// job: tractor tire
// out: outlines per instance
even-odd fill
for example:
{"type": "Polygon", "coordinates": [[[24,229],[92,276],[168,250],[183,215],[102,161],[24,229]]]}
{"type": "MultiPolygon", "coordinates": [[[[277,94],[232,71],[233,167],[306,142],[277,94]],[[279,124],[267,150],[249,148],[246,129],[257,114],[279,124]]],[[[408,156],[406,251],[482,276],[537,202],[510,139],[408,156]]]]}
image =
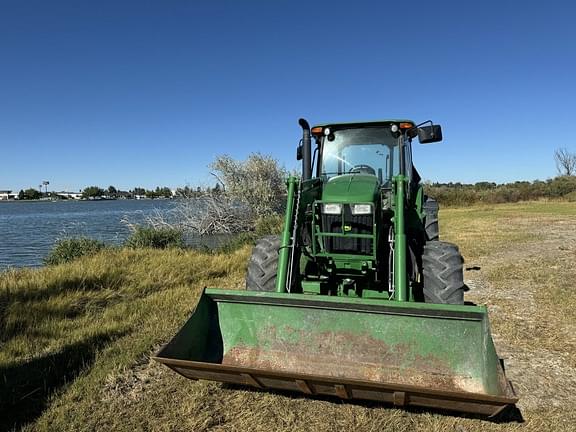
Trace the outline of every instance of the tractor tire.
{"type": "Polygon", "coordinates": [[[423,277],[423,295],[425,303],[462,305],[464,302],[464,296],[465,286],[463,278],[463,259],[457,246],[451,243],[438,241],[430,241],[425,244],[422,257],[423,277]]]}
{"type": "Polygon", "coordinates": [[[430,197],[426,197],[424,202],[423,209],[425,213],[425,217],[424,221],[427,240],[430,241],[435,241],[439,240],[439,229],[438,214],[439,208],[438,204],[436,200],[430,197]]]}
{"type": "Polygon", "coordinates": [[[259,291],[274,292],[276,289],[276,279],[278,267],[278,253],[281,243],[279,236],[268,236],[262,238],[258,241],[253,249],[251,257],[248,265],[248,269],[246,279],[246,289],[250,291],[259,291]]]}

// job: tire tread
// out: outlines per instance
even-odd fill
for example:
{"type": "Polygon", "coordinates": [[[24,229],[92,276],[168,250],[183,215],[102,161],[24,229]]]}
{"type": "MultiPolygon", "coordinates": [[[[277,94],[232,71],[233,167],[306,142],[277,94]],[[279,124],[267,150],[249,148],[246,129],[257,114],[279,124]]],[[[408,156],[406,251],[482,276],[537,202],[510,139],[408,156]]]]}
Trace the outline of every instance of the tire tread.
{"type": "Polygon", "coordinates": [[[424,251],[422,256],[423,278],[423,291],[425,303],[450,304],[464,304],[464,291],[465,287],[463,279],[463,259],[457,246],[451,243],[440,241],[428,241],[424,247],[424,251]]]}
{"type": "Polygon", "coordinates": [[[280,240],[279,236],[269,236],[260,238],[253,249],[251,257],[248,264],[246,279],[246,289],[252,291],[260,291],[273,292],[276,288],[276,278],[278,266],[278,251],[280,247],[280,240]]]}

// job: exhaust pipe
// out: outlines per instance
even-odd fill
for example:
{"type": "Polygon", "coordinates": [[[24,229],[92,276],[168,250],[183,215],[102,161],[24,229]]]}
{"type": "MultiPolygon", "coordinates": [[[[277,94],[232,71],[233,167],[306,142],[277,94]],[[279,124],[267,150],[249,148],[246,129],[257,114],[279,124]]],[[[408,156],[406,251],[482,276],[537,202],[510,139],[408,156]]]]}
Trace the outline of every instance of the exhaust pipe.
{"type": "Polygon", "coordinates": [[[310,127],[308,123],[304,118],[300,118],[298,123],[301,127],[303,131],[302,144],[302,180],[308,180],[312,177],[311,154],[311,140],[310,127]]]}

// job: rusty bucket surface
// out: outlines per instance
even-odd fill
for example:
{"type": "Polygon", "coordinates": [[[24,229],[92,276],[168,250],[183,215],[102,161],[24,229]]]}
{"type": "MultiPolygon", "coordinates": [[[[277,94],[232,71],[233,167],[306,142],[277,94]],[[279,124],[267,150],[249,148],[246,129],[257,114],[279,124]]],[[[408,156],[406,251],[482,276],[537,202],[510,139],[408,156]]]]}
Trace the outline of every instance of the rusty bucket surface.
{"type": "Polygon", "coordinates": [[[515,403],[517,399],[494,348],[485,307],[388,302],[364,299],[206,289],[189,320],[173,339],[156,354],[155,359],[188,378],[213,380],[265,388],[299,391],[307,394],[332,395],[347,399],[360,399],[387,402],[399,406],[418,406],[492,415],[515,403]]]}

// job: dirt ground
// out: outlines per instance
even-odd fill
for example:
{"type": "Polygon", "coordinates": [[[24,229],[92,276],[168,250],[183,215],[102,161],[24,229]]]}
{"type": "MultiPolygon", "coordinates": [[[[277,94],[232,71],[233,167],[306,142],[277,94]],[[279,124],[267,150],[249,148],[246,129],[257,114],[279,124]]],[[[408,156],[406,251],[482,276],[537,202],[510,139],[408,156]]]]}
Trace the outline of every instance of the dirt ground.
{"type": "MultiPolygon", "coordinates": [[[[571,411],[576,405],[576,322],[573,315],[564,315],[558,307],[565,299],[565,306],[574,305],[576,286],[576,217],[550,217],[528,218],[515,217],[506,221],[530,236],[531,240],[517,242],[487,255],[478,257],[466,266],[465,278],[470,290],[466,298],[477,303],[489,305],[490,316],[493,323],[493,337],[500,357],[504,358],[508,376],[520,398],[518,405],[521,411],[528,413],[549,408],[571,411]],[[562,299],[562,286],[571,291],[570,297],[562,299]]],[[[569,427],[576,431],[576,424],[569,427]]]]}

